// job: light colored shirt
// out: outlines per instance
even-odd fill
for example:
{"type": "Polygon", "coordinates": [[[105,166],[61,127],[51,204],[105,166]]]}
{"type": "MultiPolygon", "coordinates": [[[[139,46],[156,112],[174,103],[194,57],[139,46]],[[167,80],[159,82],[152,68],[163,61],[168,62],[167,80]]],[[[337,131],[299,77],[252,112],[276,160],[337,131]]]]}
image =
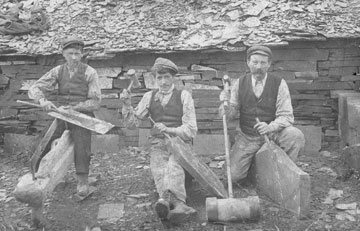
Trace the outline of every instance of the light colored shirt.
{"type": "MultiPolygon", "coordinates": [[[[186,90],[182,90],[181,97],[181,101],[183,106],[182,125],[178,127],[171,128],[171,133],[175,134],[184,140],[188,140],[194,138],[197,132],[196,114],[195,111],[194,102],[190,92],[186,90]]],[[[152,96],[152,91],[150,91],[145,93],[141,100],[135,109],[131,106],[123,106],[122,110],[123,122],[126,127],[137,127],[141,124],[139,120],[143,120],[147,119],[149,115],[149,111],[150,103],[152,96]]],[[[165,106],[169,101],[173,93],[174,87],[173,85],[169,91],[170,92],[157,92],[154,97],[159,99],[162,106],[165,106]]]]}
{"type": "MultiPolygon", "coordinates": [[[[89,66],[88,66],[85,72],[85,77],[88,84],[88,91],[87,98],[89,99],[76,105],[77,110],[91,111],[97,109],[100,103],[101,99],[101,92],[98,75],[95,69],[89,66]]],[[[45,99],[45,93],[47,92],[54,91],[59,79],[59,72],[61,65],[55,67],[45,74],[30,87],[28,93],[29,98],[35,100],[36,103],[41,99],[45,99]]],[[[77,70],[70,72],[69,68],[65,68],[69,73],[70,79],[77,70]]]]}
{"type": "MultiPolygon", "coordinates": [[[[270,123],[271,130],[275,132],[280,130],[293,124],[294,123],[293,108],[292,108],[290,92],[285,80],[282,79],[279,86],[277,98],[276,107],[275,120],[270,123]]],[[[230,119],[235,117],[239,112],[239,104],[238,100],[239,88],[239,79],[237,79],[231,87],[230,103],[230,107],[227,113],[230,119]]],[[[262,85],[264,88],[267,78],[267,74],[262,81],[262,85]]],[[[252,84],[253,88],[255,87],[256,79],[252,77],[252,84]]]]}

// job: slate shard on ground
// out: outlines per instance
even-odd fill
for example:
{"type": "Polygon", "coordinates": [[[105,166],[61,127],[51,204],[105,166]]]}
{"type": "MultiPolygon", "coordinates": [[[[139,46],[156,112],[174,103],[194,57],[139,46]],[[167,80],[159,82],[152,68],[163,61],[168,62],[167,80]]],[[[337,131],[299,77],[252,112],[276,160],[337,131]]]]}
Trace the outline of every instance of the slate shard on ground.
{"type": "Polygon", "coordinates": [[[124,204],[122,203],[115,203],[113,204],[102,204],[99,206],[99,210],[98,214],[97,219],[119,219],[123,217],[124,213],[124,204]]]}

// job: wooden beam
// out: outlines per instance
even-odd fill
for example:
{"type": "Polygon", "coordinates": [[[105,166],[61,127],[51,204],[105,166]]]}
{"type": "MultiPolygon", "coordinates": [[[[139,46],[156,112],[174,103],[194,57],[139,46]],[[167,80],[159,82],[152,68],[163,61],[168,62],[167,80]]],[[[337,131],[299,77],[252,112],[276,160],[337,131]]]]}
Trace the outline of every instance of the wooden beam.
{"type": "Polygon", "coordinates": [[[28,204],[32,210],[32,221],[36,227],[42,226],[44,220],[43,215],[43,207],[47,194],[50,194],[65,175],[73,162],[74,156],[74,145],[70,136],[70,131],[66,130],[61,137],[53,142],[51,150],[43,157],[39,165],[38,171],[36,174],[36,180],[33,179],[31,174],[27,174],[21,177],[14,191],[15,198],[20,202],[28,204]]]}
{"type": "Polygon", "coordinates": [[[282,149],[270,141],[269,145],[265,143],[257,153],[255,157],[254,167],[257,187],[267,196],[282,207],[294,213],[299,217],[304,217],[308,214],[310,206],[310,176],[299,168],[295,164],[282,149]]]}

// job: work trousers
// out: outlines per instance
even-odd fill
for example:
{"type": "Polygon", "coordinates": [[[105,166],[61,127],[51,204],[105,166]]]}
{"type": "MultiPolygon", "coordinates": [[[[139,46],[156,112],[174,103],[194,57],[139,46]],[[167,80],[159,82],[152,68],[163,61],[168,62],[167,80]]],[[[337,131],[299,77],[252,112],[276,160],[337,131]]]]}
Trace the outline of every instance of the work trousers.
{"type": "MultiPolygon", "coordinates": [[[[240,131],[235,139],[235,143],[232,147],[230,155],[231,169],[232,178],[233,182],[235,182],[246,178],[251,165],[251,163],[255,155],[265,142],[263,137],[254,137],[248,136],[240,131]]],[[[303,133],[298,129],[292,126],[290,126],[281,130],[281,131],[270,134],[269,137],[272,140],[281,148],[286,152],[291,159],[295,162],[297,158],[299,153],[303,150],[305,143],[305,139],[303,133]]]]}
{"type": "Polygon", "coordinates": [[[58,128],[54,134],[53,139],[59,138],[65,130],[69,130],[72,140],[74,143],[74,159],[76,174],[89,174],[89,169],[91,157],[91,131],[73,124],[65,122],[61,120],[58,120],[58,128]]]}
{"type": "Polygon", "coordinates": [[[168,191],[172,192],[178,199],[184,202],[186,201],[185,178],[185,172],[183,168],[179,165],[175,159],[174,155],[169,152],[164,139],[156,138],[151,139],[150,158],[150,166],[153,177],[155,182],[156,188],[160,198],[163,198],[164,192],[168,191]]]}

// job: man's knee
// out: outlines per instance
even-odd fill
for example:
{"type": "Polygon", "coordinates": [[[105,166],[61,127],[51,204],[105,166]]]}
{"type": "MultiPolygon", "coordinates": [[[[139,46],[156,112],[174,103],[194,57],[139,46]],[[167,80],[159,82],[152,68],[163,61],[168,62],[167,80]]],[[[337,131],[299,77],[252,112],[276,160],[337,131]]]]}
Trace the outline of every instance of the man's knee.
{"type": "Polygon", "coordinates": [[[303,132],[299,129],[295,127],[291,126],[284,128],[284,130],[282,132],[285,137],[290,140],[293,141],[294,145],[296,145],[302,148],[305,146],[305,138],[303,132]]]}

